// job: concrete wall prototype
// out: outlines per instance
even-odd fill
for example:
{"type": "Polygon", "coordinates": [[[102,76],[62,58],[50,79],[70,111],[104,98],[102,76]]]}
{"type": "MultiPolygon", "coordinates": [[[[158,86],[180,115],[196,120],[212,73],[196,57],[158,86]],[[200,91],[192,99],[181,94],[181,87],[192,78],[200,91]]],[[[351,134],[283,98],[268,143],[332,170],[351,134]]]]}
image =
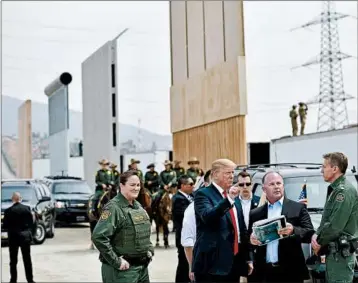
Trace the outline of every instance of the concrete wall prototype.
{"type": "Polygon", "coordinates": [[[50,173],[52,176],[59,175],[68,175],[69,144],[68,140],[69,118],[68,91],[68,86],[72,80],[72,76],[68,73],[63,73],[45,88],[45,93],[48,98],[49,131],[49,144],[50,166],[50,173]]]}
{"type": "Polygon", "coordinates": [[[32,123],[31,125],[32,119],[31,109],[32,110],[31,100],[27,100],[19,107],[18,114],[18,130],[17,151],[17,155],[16,176],[19,178],[32,178],[32,123]]]}
{"type": "Polygon", "coordinates": [[[95,186],[95,174],[99,167],[98,161],[104,158],[108,159],[116,164],[120,164],[120,152],[118,112],[117,105],[118,98],[117,63],[116,42],[109,41],[96,51],[82,63],[82,78],[83,130],[83,145],[84,171],[85,179],[94,190],[95,186]]]}
{"type": "Polygon", "coordinates": [[[174,159],[181,159],[185,164],[190,156],[196,156],[202,161],[201,165],[204,169],[208,169],[215,158],[226,157],[240,164],[246,164],[247,158],[245,118],[247,114],[245,45],[244,40],[243,1],[170,1],[171,50],[172,85],[170,90],[171,106],[171,130],[173,134],[173,147],[174,159]],[[201,145],[195,147],[196,142],[201,145]]]}

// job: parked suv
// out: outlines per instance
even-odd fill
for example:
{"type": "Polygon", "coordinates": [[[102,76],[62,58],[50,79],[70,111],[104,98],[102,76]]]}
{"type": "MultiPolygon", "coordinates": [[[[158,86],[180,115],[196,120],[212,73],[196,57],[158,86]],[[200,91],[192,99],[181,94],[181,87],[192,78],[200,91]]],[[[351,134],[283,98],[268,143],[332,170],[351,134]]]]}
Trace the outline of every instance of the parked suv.
{"type": "MultiPolygon", "coordinates": [[[[262,178],[270,169],[280,173],[284,180],[285,196],[291,200],[298,201],[301,190],[303,185],[306,184],[307,192],[307,209],[310,215],[315,230],[317,230],[321,220],[322,214],[326,199],[328,183],[324,181],[321,171],[321,164],[311,163],[287,163],[283,164],[272,164],[254,165],[238,166],[235,171],[234,183],[237,179],[237,176],[240,171],[244,169],[252,176],[252,182],[253,194],[259,197],[262,195],[262,178]]],[[[319,267],[311,261],[314,255],[310,244],[302,244],[303,251],[314,283],[318,280],[324,283],[325,271],[325,257],[320,257],[321,263],[319,267]]],[[[357,189],[358,186],[358,175],[356,175],[356,171],[354,167],[352,170],[347,170],[346,177],[357,189]]],[[[355,268],[355,280],[358,280],[358,265],[355,268]]]]}
{"type": "MultiPolygon", "coordinates": [[[[35,226],[33,238],[33,242],[36,244],[41,244],[48,238],[53,238],[55,234],[55,209],[49,192],[47,188],[36,180],[28,179],[15,179],[13,180],[2,180],[1,195],[1,225],[2,223],[5,209],[12,206],[12,194],[15,192],[19,192],[22,198],[22,204],[30,206],[35,222],[35,226]]],[[[2,242],[8,242],[7,231],[2,225],[1,230],[1,238],[2,242]]]]}
{"type": "Polygon", "coordinates": [[[41,181],[50,187],[49,188],[54,199],[56,212],[56,223],[59,224],[64,223],[68,224],[73,223],[83,223],[89,221],[87,213],[88,202],[90,197],[92,193],[91,189],[87,183],[82,179],[78,177],[64,176],[48,176],[41,181]]]}

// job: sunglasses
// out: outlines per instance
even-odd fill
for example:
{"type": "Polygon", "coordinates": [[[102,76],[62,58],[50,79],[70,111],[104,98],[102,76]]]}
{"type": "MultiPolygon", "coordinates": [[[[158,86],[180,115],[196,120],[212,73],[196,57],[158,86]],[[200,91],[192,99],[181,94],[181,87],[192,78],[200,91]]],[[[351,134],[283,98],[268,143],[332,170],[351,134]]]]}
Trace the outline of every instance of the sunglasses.
{"type": "Polygon", "coordinates": [[[238,183],[239,188],[240,187],[244,187],[246,184],[246,187],[252,186],[250,185],[253,183],[249,182],[247,183],[238,183]]]}
{"type": "Polygon", "coordinates": [[[195,183],[191,182],[186,185],[188,185],[193,186],[194,184],[195,183]]]}

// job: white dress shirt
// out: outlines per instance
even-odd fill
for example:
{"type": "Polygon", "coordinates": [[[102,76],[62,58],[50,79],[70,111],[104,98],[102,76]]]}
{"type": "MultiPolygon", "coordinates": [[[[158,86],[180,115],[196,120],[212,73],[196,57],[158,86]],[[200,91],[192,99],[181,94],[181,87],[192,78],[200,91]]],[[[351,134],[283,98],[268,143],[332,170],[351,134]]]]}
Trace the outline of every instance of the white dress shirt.
{"type": "MultiPolygon", "coordinates": [[[[238,241],[240,244],[240,235],[238,219],[237,210],[235,205],[229,209],[233,209],[236,223],[238,235],[238,241]]],[[[214,182],[211,183],[217,188],[217,189],[220,193],[223,198],[224,198],[224,190],[214,182]]],[[[231,199],[231,197],[227,194],[229,202],[233,205],[235,201],[231,199]]]]}
{"type": "Polygon", "coordinates": [[[239,197],[241,204],[243,212],[244,218],[245,223],[248,230],[249,222],[249,216],[251,208],[252,198],[252,196],[250,199],[246,200],[242,199],[240,195],[239,197]]]}
{"type": "Polygon", "coordinates": [[[181,236],[181,243],[183,247],[193,247],[196,241],[196,222],[195,213],[194,202],[192,202],[186,209],[184,213],[181,236]]]}

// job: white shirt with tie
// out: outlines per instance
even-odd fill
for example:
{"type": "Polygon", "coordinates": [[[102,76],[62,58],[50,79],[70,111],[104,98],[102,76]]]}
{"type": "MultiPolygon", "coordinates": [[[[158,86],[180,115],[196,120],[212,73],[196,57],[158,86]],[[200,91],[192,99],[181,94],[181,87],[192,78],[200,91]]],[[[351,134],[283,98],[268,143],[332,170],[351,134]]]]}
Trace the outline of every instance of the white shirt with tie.
{"type": "MultiPolygon", "coordinates": [[[[236,206],[235,205],[230,209],[233,209],[235,218],[236,224],[238,235],[238,241],[240,244],[240,234],[238,218],[236,206]]],[[[214,182],[212,182],[212,183],[219,192],[224,199],[224,190],[214,182]]],[[[231,204],[232,205],[233,205],[235,201],[231,199],[231,198],[227,193],[227,198],[231,204]]]]}

